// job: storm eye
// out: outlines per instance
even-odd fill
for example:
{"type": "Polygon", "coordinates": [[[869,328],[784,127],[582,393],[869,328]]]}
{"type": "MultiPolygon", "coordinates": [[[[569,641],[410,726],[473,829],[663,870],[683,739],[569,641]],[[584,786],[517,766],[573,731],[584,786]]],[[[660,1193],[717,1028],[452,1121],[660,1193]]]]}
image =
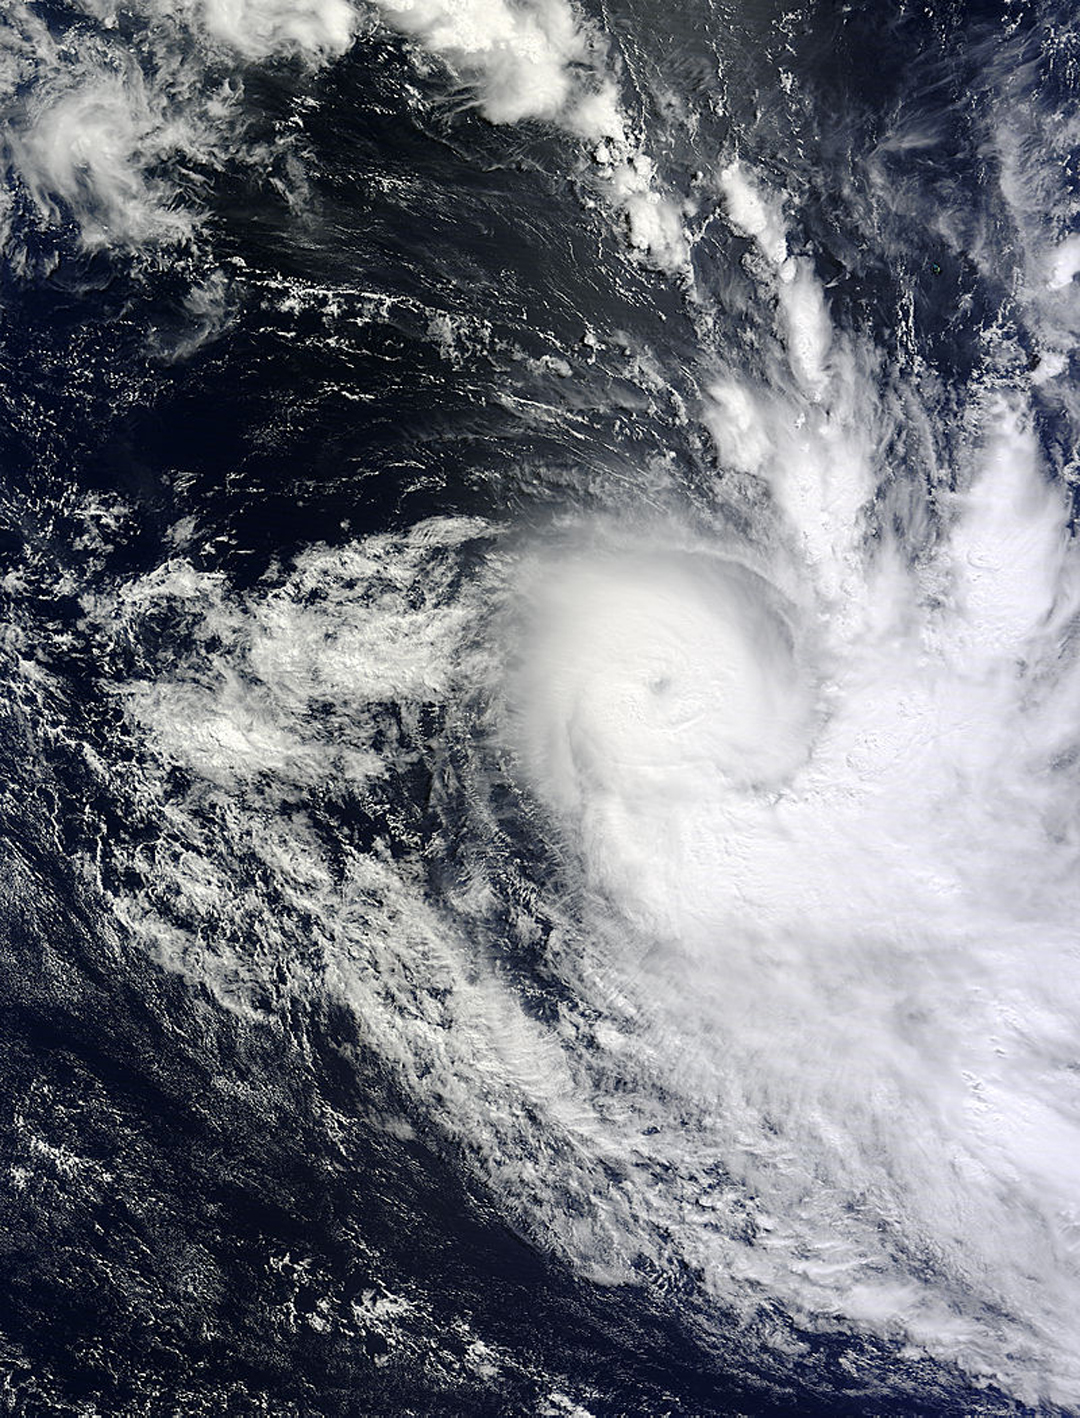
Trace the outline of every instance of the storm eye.
{"type": "MultiPolygon", "coordinates": [[[[642,824],[717,791],[746,793],[788,778],[805,760],[809,747],[812,689],[795,649],[793,631],[777,590],[764,578],[740,563],[703,551],[659,551],[628,546],[573,556],[547,567],[532,593],[524,670],[511,689],[523,735],[523,762],[534,786],[552,805],[576,814],[598,801],[620,804],[642,824]]],[[[599,854],[610,863],[610,843],[599,854]]]]}

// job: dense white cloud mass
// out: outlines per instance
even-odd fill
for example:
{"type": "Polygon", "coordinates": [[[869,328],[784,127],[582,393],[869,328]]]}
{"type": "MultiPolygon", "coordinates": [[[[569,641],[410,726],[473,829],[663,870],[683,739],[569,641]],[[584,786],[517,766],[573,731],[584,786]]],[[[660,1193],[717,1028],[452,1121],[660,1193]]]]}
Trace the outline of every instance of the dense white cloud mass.
{"type": "Polygon", "coordinates": [[[533,778],[555,804],[576,814],[614,811],[617,817],[659,814],[702,797],[713,799],[733,786],[769,788],[785,781],[808,754],[813,688],[801,678],[789,627],[768,584],[754,572],[707,549],[653,550],[631,544],[622,551],[602,547],[544,568],[545,583],[535,588],[528,666],[517,689],[524,753],[533,778]]]}
{"type": "Polygon", "coordinates": [[[250,59],[263,59],[275,54],[299,54],[315,59],[332,58],[345,52],[354,38],[359,22],[358,8],[347,0],[205,0],[201,10],[209,34],[250,59]]]}
{"type": "Polygon", "coordinates": [[[941,536],[918,549],[867,529],[890,420],[873,360],[832,327],[821,288],[743,191],[737,224],[772,252],[759,279],[802,295],[777,303],[777,371],[766,388],[731,370],[704,375],[704,412],[723,460],[770,492],[751,547],[724,525],[690,527],[678,512],[601,519],[580,514],[524,544],[478,522],[441,520],[340,550],[312,549],[278,590],[239,599],[219,580],[176,563],[90,613],[131,626],[168,608],[198,626],[189,668],[127,688],[130,718],[159,765],[192,774],[191,798],[175,800],[145,888],[115,905],[162,957],[240,1002],[262,965],[220,945],[236,933],[287,954],[283,927],[251,896],[238,903],[213,863],[252,852],[318,925],[327,986],[352,1001],[377,1047],[417,1093],[531,1233],[596,1278],[632,1281],[642,1265],[699,1267],[710,1292],[750,1320],[773,1298],[797,1324],[852,1324],[962,1365],[1026,1398],[1068,1398],[1079,1379],[1073,1337],[1080,1287],[1076,1182],[1080,1113],[1074,1065],[1078,990],[1077,658],[1080,570],[1062,490],[1046,479],[1022,388],[974,395],[941,536]],[[296,802],[319,784],[366,799],[414,759],[422,714],[444,716],[433,799],[447,814],[405,861],[384,850],[351,853],[336,880],[296,802]],[[531,1016],[494,959],[538,937],[568,1000],[548,1023],[531,1016]],[[453,842],[460,862],[440,895],[430,894],[424,868],[453,842]],[[227,807],[239,791],[272,811],[255,837],[227,807]],[[519,835],[506,837],[495,793],[512,793],[519,835]],[[199,945],[213,919],[216,952],[199,945]]]}
{"type": "Polygon", "coordinates": [[[496,123],[512,122],[526,117],[557,118],[570,102],[574,87],[571,68],[589,63],[589,36],[565,0],[545,0],[526,6],[509,4],[504,0],[473,0],[452,4],[442,0],[379,0],[378,9],[387,23],[400,32],[420,39],[426,48],[452,66],[464,78],[478,83],[483,110],[496,123]]]}

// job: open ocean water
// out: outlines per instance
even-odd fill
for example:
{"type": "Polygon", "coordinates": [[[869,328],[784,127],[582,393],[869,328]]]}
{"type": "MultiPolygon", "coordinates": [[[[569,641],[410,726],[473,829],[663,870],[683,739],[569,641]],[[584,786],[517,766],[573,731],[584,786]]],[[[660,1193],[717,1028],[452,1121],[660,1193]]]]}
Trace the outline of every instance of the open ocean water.
{"type": "Polygon", "coordinates": [[[806,0],[6,0],[0,19],[0,1098],[0,1411],[30,1418],[917,1418],[1064,1418],[1080,1408],[1080,555],[1073,528],[1080,390],[1080,16],[1066,0],[806,0]]]}

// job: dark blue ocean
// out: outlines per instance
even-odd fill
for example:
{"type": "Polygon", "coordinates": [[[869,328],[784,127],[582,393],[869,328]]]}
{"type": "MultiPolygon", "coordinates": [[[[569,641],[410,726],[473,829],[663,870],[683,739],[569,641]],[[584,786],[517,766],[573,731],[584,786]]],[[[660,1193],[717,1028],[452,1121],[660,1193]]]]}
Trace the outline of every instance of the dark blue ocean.
{"type": "Polygon", "coordinates": [[[1074,542],[1080,331],[1080,22],[1063,0],[898,4],[603,0],[8,0],[0,19],[0,1057],[0,1411],[32,1418],[467,1418],[910,1418],[1080,1414],[1080,641],[1080,554],[1074,542]]]}

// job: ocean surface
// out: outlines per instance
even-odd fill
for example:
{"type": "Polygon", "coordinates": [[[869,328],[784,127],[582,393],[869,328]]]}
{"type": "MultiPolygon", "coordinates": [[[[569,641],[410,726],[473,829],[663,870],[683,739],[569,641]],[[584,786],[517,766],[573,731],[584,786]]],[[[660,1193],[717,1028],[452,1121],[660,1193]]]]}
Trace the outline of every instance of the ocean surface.
{"type": "Polygon", "coordinates": [[[1064,0],[805,0],[5,0],[0,28],[0,1411],[29,1418],[1028,1418],[1080,1415],[1080,560],[1074,525],[1080,413],[1080,13],[1064,0]]]}

